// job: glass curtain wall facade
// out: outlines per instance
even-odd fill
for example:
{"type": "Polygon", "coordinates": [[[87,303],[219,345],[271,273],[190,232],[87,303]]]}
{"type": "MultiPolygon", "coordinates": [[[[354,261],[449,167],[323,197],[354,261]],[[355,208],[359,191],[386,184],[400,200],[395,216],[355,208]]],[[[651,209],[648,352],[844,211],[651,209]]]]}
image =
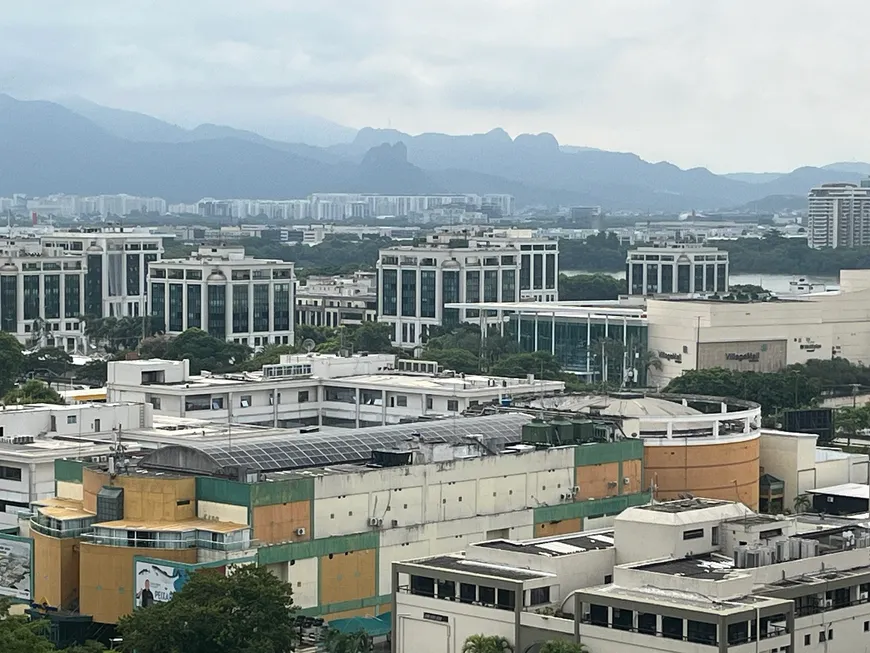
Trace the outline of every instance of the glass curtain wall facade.
{"type": "Polygon", "coordinates": [[[561,366],[566,370],[586,377],[591,381],[608,380],[619,384],[624,378],[629,385],[646,385],[646,369],[635,361],[642,361],[647,348],[648,326],[635,320],[624,321],[617,317],[607,320],[598,317],[592,318],[513,314],[505,327],[505,334],[517,339],[521,350],[527,352],[543,351],[552,353],[561,366]],[[636,368],[637,376],[629,373],[636,368]]]}

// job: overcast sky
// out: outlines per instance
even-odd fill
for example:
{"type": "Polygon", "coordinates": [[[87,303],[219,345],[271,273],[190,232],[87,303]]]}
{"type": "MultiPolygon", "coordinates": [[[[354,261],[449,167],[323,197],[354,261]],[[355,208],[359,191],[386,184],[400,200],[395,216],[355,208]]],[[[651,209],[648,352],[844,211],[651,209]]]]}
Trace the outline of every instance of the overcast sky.
{"type": "Polygon", "coordinates": [[[388,126],[406,131],[480,132],[500,125],[510,133],[551,131],[562,143],[636,152],[648,160],[669,160],[683,167],[706,166],[715,171],[778,170],[842,160],[870,160],[870,133],[864,127],[870,102],[869,47],[864,20],[866,0],[412,0],[41,0],[3,3],[0,20],[0,91],[24,98],[48,98],[76,94],[107,105],[141,111],[180,123],[221,122],[274,134],[292,113],[304,112],[353,127],[388,126]]]}

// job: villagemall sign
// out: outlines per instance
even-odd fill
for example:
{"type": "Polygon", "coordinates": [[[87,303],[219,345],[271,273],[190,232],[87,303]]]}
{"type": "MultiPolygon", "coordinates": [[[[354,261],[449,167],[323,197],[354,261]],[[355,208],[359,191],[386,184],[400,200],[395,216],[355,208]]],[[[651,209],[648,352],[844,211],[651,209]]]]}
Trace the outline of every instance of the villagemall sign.
{"type": "Polygon", "coordinates": [[[745,353],[726,353],[724,358],[728,361],[743,362],[760,362],[760,352],[747,352],[745,353]]]}

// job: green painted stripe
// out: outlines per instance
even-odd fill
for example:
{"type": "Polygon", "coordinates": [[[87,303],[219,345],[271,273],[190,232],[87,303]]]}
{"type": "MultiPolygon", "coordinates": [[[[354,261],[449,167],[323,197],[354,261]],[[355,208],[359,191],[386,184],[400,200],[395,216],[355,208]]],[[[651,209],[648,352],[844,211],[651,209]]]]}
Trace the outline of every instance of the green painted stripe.
{"type": "Polygon", "coordinates": [[[371,532],[317,539],[310,541],[286,543],[260,547],[258,551],[258,564],[262,565],[279,563],[333,554],[370,549],[377,549],[379,542],[379,532],[371,532]]]}
{"type": "Polygon", "coordinates": [[[579,466],[609,463],[643,458],[643,442],[639,439],[629,439],[617,442],[588,444],[575,446],[575,465],[579,466]]]}
{"type": "Polygon", "coordinates": [[[644,492],[600,499],[578,501],[552,506],[534,508],[534,520],[536,524],[546,523],[576,518],[597,517],[617,514],[630,507],[642,505],[650,502],[650,492],[644,492]]]}
{"type": "Polygon", "coordinates": [[[62,459],[56,459],[54,466],[55,481],[83,483],[83,470],[85,463],[81,461],[62,459]]]}
{"type": "Polygon", "coordinates": [[[314,496],[314,477],[294,479],[274,482],[263,482],[255,483],[250,486],[250,499],[252,507],[259,506],[280,504],[298,501],[312,500],[314,496]]]}
{"type": "Polygon", "coordinates": [[[251,503],[251,485],[230,480],[212,477],[196,476],[196,492],[197,500],[209,501],[219,503],[250,507],[251,503]]]}

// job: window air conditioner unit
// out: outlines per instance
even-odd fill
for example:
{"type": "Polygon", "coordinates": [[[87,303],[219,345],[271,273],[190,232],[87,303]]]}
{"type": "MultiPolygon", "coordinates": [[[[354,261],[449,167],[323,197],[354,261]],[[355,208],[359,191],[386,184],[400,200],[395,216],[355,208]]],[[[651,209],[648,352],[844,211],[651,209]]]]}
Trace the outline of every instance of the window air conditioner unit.
{"type": "Polygon", "coordinates": [[[821,602],[821,606],[824,608],[831,608],[833,603],[834,602],[830,599],[823,599],[821,602]]]}
{"type": "Polygon", "coordinates": [[[870,593],[866,592],[861,592],[859,597],[861,601],[867,601],[870,597],[870,593]]]}
{"type": "Polygon", "coordinates": [[[297,528],[296,531],[295,530],[297,536],[304,536],[306,532],[305,528],[297,528]]]}
{"type": "Polygon", "coordinates": [[[369,521],[369,525],[373,527],[376,527],[381,525],[383,520],[378,518],[370,518],[369,521]]]}
{"type": "Polygon", "coordinates": [[[624,477],[623,480],[623,485],[627,486],[630,485],[631,480],[630,477],[624,477]]]}

